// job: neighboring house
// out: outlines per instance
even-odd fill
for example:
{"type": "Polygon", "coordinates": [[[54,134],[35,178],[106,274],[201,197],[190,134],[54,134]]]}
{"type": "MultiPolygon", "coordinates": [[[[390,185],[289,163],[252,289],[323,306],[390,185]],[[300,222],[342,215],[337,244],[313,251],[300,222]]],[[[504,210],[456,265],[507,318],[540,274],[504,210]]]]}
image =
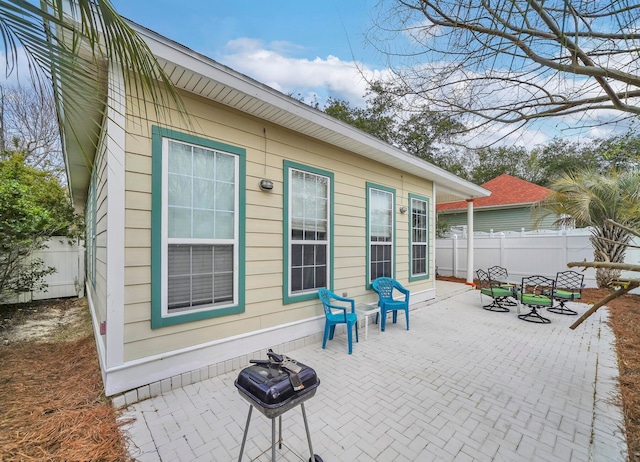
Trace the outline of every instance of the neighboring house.
{"type": "MultiPolygon", "coordinates": [[[[490,191],[492,195],[473,200],[473,227],[476,232],[522,231],[523,227],[526,232],[534,229],[535,218],[532,214],[532,205],[546,197],[551,192],[549,189],[506,174],[503,174],[483,184],[482,187],[490,191]]],[[[462,201],[444,203],[438,203],[436,208],[439,219],[444,219],[448,225],[453,226],[467,225],[467,201],[462,201]]],[[[537,229],[555,229],[554,223],[556,216],[548,216],[538,225],[537,229]]]]}
{"type": "MultiPolygon", "coordinates": [[[[232,367],[238,368],[263,349],[316,341],[325,321],[317,289],[324,286],[364,303],[377,300],[370,283],[379,275],[393,276],[410,289],[412,306],[427,309],[421,302],[435,297],[434,250],[435,188],[462,199],[487,196],[488,191],[395,148],[325,114],[153,32],[133,24],[179,88],[191,121],[174,112],[159,120],[155,112],[138,108],[135,95],[123,95],[123,77],[110,64],[104,98],[118,109],[96,120],[101,128],[96,149],[90,139],[65,138],[64,147],[74,205],[85,210],[87,233],[87,291],[96,333],[99,355],[107,396],[152,384],[151,392],[186,383],[232,367]]],[[[86,117],[68,115],[62,120],[68,134],[71,126],[89,129],[102,108],[87,108],[86,117]]]]}

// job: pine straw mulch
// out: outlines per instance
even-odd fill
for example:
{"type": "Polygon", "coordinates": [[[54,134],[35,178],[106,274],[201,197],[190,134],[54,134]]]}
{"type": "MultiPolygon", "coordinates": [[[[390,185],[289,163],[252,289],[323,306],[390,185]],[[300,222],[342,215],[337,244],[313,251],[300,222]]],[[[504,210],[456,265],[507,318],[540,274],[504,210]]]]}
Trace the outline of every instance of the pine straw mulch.
{"type": "MultiPolygon", "coordinates": [[[[632,295],[628,294],[610,302],[606,305],[610,311],[609,322],[616,338],[620,379],[620,394],[625,422],[625,429],[630,462],[640,462],[640,295],[632,295]]],[[[606,297],[610,292],[606,289],[583,289],[581,302],[592,304],[606,297]]],[[[450,277],[440,277],[436,279],[464,283],[465,279],[450,277]]]]}
{"type": "Polygon", "coordinates": [[[610,324],[615,334],[620,378],[620,388],[623,406],[629,455],[629,461],[640,462],[640,295],[627,295],[609,302],[610,324]]]}
{"type": "MultiPolygon", "coordinates": [[[[0,347],[0,461],[124,461],[129,460],[123,438],[120,433],[117,412],[105,397],[96,352],[95,344],[89,324],[83,335],[43,335],[40,339],[25,341],[9,342],[5,340],[0,347]]],[[[6,321],[14,315],[4,307],[0,311],[0,316],[6,321]]]]}

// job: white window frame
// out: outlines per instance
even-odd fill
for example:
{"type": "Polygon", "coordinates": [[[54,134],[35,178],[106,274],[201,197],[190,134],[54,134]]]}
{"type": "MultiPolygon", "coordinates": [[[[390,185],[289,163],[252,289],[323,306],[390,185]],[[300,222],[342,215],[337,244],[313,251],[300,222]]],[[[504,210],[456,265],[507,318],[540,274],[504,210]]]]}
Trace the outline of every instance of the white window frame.
{"type": "Polygon", "coordinates": [[[395,244],[395,190],[370,183],[367,183],[367,247],[367,285],[370,286],[374,279],[371,269],[373,261],[373,246],[381,246],[390,247],[390,273],[389,277],[395,278],[395,253],[396,249],[395,244]],[[389,195],[391,204],[390,209],[391,224],[390,225],[391,233],[390,242],[385,242],[373,241],[373,222],[373,211],[371,195],[373,191],[384,194],[389,195]]]}
{"type": "Polygon", "coordinates": [[[429,277],[429,257],[430,259],[429,245],[430,241],[429,218],[430,211],[429,206],[429,200],[425,198],[412,195],[409,196],[410,206],[410,213],[409,218],[410,222],[409,231],[410,255],[410,269],[409,267],[410,280],[425,278],[429,277]],[[414,206],[414,202],[423,203],[426,216],[426,224],[424,229],[425,241],[423,242],[414,242],[414,231],[415,229],[413,220],[414,206]],[[414,273],[414,247],[415,245],[423,246],[426,260],[425,269],[425,273],[414,273]]]}
{"type": "Polygon", "coordinates": [[[288,259],[287,263],[288,269],[288,296],[293,297],[310,293],[316,293],[319,287],[329,287],[331,278],[330,270],[331,266],[330,263],[332,256],[330,250],[330,243],[331,237],[330,233],[331,225],[331,197],[332,179],[330,176],[300,168],[290,167],[288,170],[288,179],[289,191],[287,191],[288,209],[288,234],[287,238],[288,244],[288,259]],[[293,216],[292,212],[293,208],[293,198],[296,192],[291,190],[291,186],[293,182],[293,172],[299,172],[305,175],[312,175],[316,177],[321,177],[327,179],[326,211],[325,211],[327,219],[326,228],[326,239],[322,240],[300,240],[294,239],[291,235],[293,216]],[[292,263],[293,245],[324,245],[326,258],[325,265],[325,284],[318,287],[296,291],[292,291],[292,278],[293,268],[292,263]]]}
{"type": "Polygon", "coordinates": [[[207,311],[238,305],[239,289],[239,217],[238,208],[240,207],[239,200],[239,161],[238,156],[205,146],[163,137],[162,142],[162,210],[161,229],[162,241],[161,274],[162,281],[161,306],[161,317],[181,316],[188,313],[195,313],[201,311],[207,311]],[[168,206],[169,150],[168,145],[169,141],[221,154],[228,155],[234,159],[234,237],[229,239],[168,238],[168,206]],[[211,245],[233,245],[233,300],[223,304],[211,304],[190,308],[182,308],[170,313],[168,309],[168,249],[170,244],[211,245]]]}

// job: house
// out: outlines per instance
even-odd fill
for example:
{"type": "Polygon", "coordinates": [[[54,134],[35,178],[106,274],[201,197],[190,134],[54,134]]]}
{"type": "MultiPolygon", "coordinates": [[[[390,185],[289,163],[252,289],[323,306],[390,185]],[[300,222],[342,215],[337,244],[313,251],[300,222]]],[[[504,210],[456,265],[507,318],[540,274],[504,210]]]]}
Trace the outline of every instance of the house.
{"type": "MultiPolygon", "coordinates": [[[[361,303],[377,300],[370,283],[379,275],[393,276],[411,290],[412,309],[427,309],[422,302],[435,297],[434,250],[435,191],[459,199],[479,198],[490,192],[405,153],[323,113],[151,31],[132,23],[178,88],[189,115],[188,121],[177,112],[161,115],[138,106],[136,95],[124,93],[123,77],[112,63],[106,66],[108,83],[99,87],[109,105],[104,118],[100,108],[87,107],[84,115],[62,110],[63,132],[87,133],[85,138],[64,136],[64,150],[74,204],[86,214],[87,290],[106,393],[112,395],[135,389],[147,395],[240,367],[268,347],[284,348],[319,340],[325,320],[316,289],[326,286],[361,303]],[[99,133],[90,130],[98,121],[99,133]]],[[[63,109],[65,81],[58,82],[63,109]]]]}
{"type": "MultiPolygon", "coordinates": [[[[482,187],[490,191],[492,195],[473,200],[474,213],[473,218],[473,229],[477,232],[519,231],[523,230],[528,231],[534,229],[535,219],[532,214],[532,205],[545,198],[551,192],[549,189],[506,174],[503,174],[483,184],[482,187]]],[[[444,219],[448,225],[453,226],[467,225],[467,201],[456,201],[445,203],[438,203],[436,207],[438,219],[444,219]]],[[[553,223],[557,218],[553,216],[548,216],[536,227],[540,229],[554,229],[553,223]]]]}

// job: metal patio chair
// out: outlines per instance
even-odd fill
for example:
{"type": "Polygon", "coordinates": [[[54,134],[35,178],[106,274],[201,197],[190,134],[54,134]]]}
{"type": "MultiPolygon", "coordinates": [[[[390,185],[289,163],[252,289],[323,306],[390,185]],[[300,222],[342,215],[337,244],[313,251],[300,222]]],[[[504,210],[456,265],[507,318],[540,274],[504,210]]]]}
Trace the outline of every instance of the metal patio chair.
{"type": "MultiPolygon", "coordinates": [[[[508,283],[508,272],[506,268],[496,265],[488,268],[488,276],[492,283],[500,287],[509,289],[513,290],[513,284],[508,283]]],[[[515,306],[517,303],[510,299],[504,299],[503,304],[510,306],[515,306]]]]}
{"type": "Polygon", "coordinates": [[[511,289],[501,287],[490,278],[487,272],[479,268],[476,272],[479,284],[481,303],[483,303],[483,295],[491,297],[492,303],[483,306],[483,309],[490,311],[501,312],[508,312],[511,310],[506,306],[512,304],[508,299],[514,295],[511,289]]]}
{"type": "Polygon", "coordinates": [[[558,303],[551,307],[547,308],[550,311],[558,314],[569,315],[578,315],[577,311],[571,309],[565,306],[565,302],[581,299],[581,293],[584,286],[584,275],[574,271],[569,270],[569,271],[558,272],[555,281],[555,289],[553,294],[558,303]]]}
{"type": "Polygon", "coordinates": [[[547,318],[543,317],[538,311],[539,308],[547,308],[552,307],[554,302],[555,280],[544,276],[536,275],[535,276],[523,277],[521,285],[517,294],[517,298],[520,303],[527,306],[532,310],[528,313],[518,315],[518,318],[530,322],[546,324],[552,322],[547,318]]]}
{"type": "Polygon", "coordinates": [[[499,266],[493,266],[488,269],[488,276],[494,283],[499,284],[507,283],[508,277],[508,272],[506,268],[499,266]]]}

